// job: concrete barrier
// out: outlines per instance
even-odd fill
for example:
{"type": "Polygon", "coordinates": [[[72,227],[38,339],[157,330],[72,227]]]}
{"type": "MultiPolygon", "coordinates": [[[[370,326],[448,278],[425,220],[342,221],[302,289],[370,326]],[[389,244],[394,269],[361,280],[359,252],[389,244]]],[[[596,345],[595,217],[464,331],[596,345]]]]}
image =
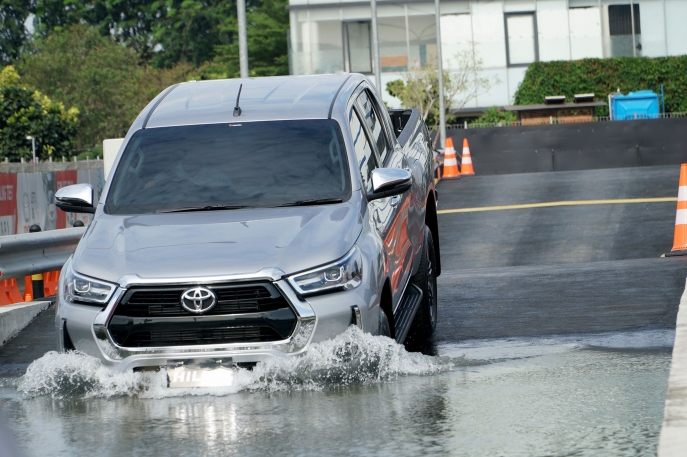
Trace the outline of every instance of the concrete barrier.
{"type": "Polygon", "coordinates": [[[664,420],[661,432],[658,453],[658,457],[682,457],[687,455],[687,287],[682,296],[678,312],[676,328],[676,336],[674,344],[668,388],[665,405],[664,420]]]}
{"type": "Polygon", "coordinates": [[[40,313],[48,308],[53,303],[50,301],[36,301],[4,306],[0,307],[0,348],[22,330],[40,313]]]}

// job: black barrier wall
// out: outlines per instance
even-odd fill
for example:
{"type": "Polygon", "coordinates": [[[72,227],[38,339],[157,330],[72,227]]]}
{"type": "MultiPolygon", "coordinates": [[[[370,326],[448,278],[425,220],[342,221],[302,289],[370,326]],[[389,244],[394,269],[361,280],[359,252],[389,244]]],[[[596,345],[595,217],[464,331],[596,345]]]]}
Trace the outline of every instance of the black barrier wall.
{"type": "Polygon", "coordinates": [[[687,118],[666,119],[619,121],[513,127],[502,127],[460,130],[448,130],[446,134],[453,139],[459,160],[461,152],[463,138],[468,138],[475,174],[518,173],[523,172],[560,171],[661,165],[676,165],[687,161],[687,118]]]}

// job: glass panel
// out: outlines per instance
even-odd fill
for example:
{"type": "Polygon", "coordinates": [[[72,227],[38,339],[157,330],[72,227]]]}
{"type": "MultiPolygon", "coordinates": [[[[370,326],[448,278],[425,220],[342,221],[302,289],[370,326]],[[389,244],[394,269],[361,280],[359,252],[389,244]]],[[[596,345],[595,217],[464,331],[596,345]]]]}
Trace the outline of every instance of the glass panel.
{"type": "Polygon", "coordinates": [[[609,28],[611,57],[627,56],[640,55],[639,48],[636,52],[634,47],[641,42],[640,15],[639,4],[634,4],[633,12],[629,4],[625,5],[608,5],[609,28]],[[634,12],[634,31],[635,33],[633,46],[632,25],[632,16],[634,12]]]}
{"type": "Polygon", "coordinates": [[[345,23],[347,32],[347,43],[349,62],[351,72],[368,73],[372,73],[370,23],[366,21],[364,22],[349,22],[345,23]]]}
{"type": "Polygon", "coordinates": [[[343,60],[343,47],[342,42],[341,21],[317,21],[318,39],[317,51],[313,56],[313,73],[332,73],[344,71],[343,60]]]}
{"type": "Polygon", "coordinates": [[[139,214],[178,208],[218,205],[243,205],[259,207],[269,207],[307,199],[335,198],[348,199],[350,192],[348,167],[344,144],[338,124],[332,120],[299,120],[290,121],[246,122],[239,124],[215,124],[145,129],[137,132],[128,145],[116,170],[106,204],[106,212],[112,214],[139,214]],[[279,138],[279,144],[275,147],[274,138],[279,138]]]}
{"type": "Polygon", "coordinates": [[[526,15],[517,15],[507,16],[507,23],[509,62],[510,65],[523,64],[528,64],[535,61],[534,14],[528,14],[526,15]]]}
{"type": "Polygon", "coordinates": [[[379,109],[370,97],[367,91],[364,91],[358,96],[357,100],[366,124],[372,135],[372,142],[376,145],[376,149],[382,164],[384,161],[388,152],[387,139],[377,113],[379,109]]]}
{"type": "Polygon", "coordinates": [[[382,72],[402,71],[406,71],[408,67],[408,53],[406,37],[405,17],[389,17],[378,19],[380,46],[380,61],[382,72]]]}
{"type": "MultiPolygon", "coordinates": [[[[608,5],[609,23],[609,29],[610,35],[632,35],[632,14],[629,3],[628,5],[608,5]]],[[[639,4],[634,4],[634,29],[635,34],[641,34],[640,23],[640,16],[639,4]]]]}
{"type": "Polygon", "coordinates": [[[376,168],[375,159],[372,152],[372,148],[366,136],[363,128],[357,114],[353,109],[349,114],[349,123],[354,146],[360,172],[366,191],[371,191],[371,179],[370,177],[372,170],[376,168]]]}
{"type": "Polygon", "coordinates": [[[436,39],[436,28],[434,16],[429,16],[425,15],[419,16],[413,16],[409,15],[408,21],[410,48],[410,61],[409,63],[411,67],[424,66],[428,63],[437,64],[436,39]]]}

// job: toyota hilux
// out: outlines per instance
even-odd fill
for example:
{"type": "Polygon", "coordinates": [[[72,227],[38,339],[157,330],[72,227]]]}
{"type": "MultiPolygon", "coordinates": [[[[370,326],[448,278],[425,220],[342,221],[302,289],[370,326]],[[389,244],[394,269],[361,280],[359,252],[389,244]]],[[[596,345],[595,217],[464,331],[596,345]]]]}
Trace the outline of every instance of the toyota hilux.
{"type": "Polygon", "coordinates": [[[75,350],[100,358],[104,364],[123,371],[182,366],[229,367],[306,353],[310,344],[332,338],[353,325],[371,334],[388,336],[400,343],[430,338],[437,323],[437,277],[441,272],[432,148],[428,131],[417,109],[386,111],[376,90],[362,74],[336,74],[185,82],[165,89],[135,119],[122,144],[98,202],[90,184],[76,184],[58,190],[55,204],[64,211],[95,213],[72,257],[65,264],[60,275],[56,321],[59,351],[75,350]]]}

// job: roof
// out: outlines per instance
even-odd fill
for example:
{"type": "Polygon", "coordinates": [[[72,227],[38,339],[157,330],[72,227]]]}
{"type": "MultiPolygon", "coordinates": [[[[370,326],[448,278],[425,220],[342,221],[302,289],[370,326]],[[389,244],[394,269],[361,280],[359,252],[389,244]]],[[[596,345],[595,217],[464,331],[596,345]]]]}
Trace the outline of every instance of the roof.
{"type": "Polygon", "coordinates": [[[230,122],[288,119],[328,119],[332,102],[343,84],[352,75],[346,74],[330,75],[288,76],[200,81],[185,82],[172,87],[152,111],[145,128],[230,122]],[[233,112],[241,83],[243,84],[239,104],[242,110],[241,116],[234,117],[233,112]]]}
{"type": "Polygon", "coordinates": [[[595,102],[565,103],[559,104],[551,104],[521,105],[504,106],[504,111],[532,111],[547,110],[551,111],[563,109],[576,109],[589,108],[601,106],[607,106],[607,103],[602,101],[597,101],[595,102]]]}

